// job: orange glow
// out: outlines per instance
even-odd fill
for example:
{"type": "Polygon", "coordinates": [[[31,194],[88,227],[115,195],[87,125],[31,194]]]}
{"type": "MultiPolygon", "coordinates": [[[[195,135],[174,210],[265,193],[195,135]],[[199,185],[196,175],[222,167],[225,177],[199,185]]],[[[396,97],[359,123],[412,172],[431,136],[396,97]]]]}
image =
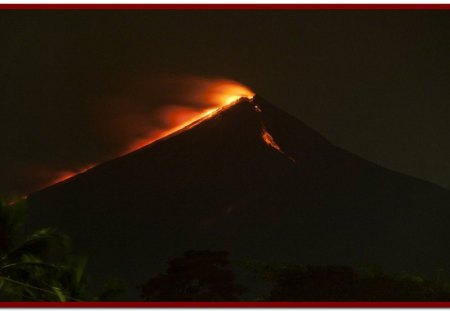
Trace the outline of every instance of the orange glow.
{"type": "Polygon", "coordinates": [[[212,117],[218,110],[231,104],[242,97],[251,99],[255,94],[248,88],[237,82],[229,80],[212,81],[197,89],[195,94],[192,94],[191,102],[196,102],[202,107],[188,107],[176,105],[168,106],[160,110],[157,114],[157,119],[162,120],[166,127],[159,129],[150,131],[147,137],[139,139],[131,143],[123,154],[129,153],[146,146],[157,140],[173,134],[191,125],[196,121],[212,117]]]}
{"type": "Polygon", "coordinates": [[[262,130],[262,136],[261,136],[264,142],[270,147],[276,150],[280,153],[288,157],[292,162],[296,162],[296,160],[284,152],[281,148],[275,141],[271,134],[267,131],[265,127],[263,125],[262,130]]]}
{"type": "Polygon", "coordinates": [[[224,80],[213,84],[206,89],[206,97],[209,102],[217,108],[225,106],[237,100],[242,97],[251,98],[255,95],[250,89],[236,82],[232,81],[228,81],[224,80]]]}
{"type": "Polygon", "coordinates": [[[129,147],[123,154],[129,153],[144,147],[158,140],[171,135],[187,127],[191,124],[200,119],[203,119],[212,116],[218,108],[206,109],[199,110],[197,109],[191,109],[180,107],[181,108],[172,107],[168,107],[161,111],[160,115],[165,116],[166,123],[171,125],[170,129],[166,129],[156,130],[152,131],[148,138],[141,139],[136,141],[132,143],[129,147]]]}
{"type": "Polygon", "coordinates": [[[275,141],[271,135],[267,132],[268,131],[264,128],[263,127],[262,138],[267,145],[273,148],[279,152],[284,154],[284,153],[277,143],[275,141]]]}
{"type": "MultiPolygon", "coordinates": [[[[153,116],[155,121],[148,124],[148,134],[133,139],[123,151],[116,154],[110,158],[113,158],[130,153],[146,146],[158,140],[173,134],[186,128],[191,128],[204,120],[213,116],[222,108],[231,104],[235,101],[242,97],[251,99],[255,94],[247,87],[235,81],[222,79],[215,79],[211,80],[191,78],[184,81],[192,87],[191,92],[184,94],[180,104],[166,105],[153,116]],[[158,128],[153,127],[155,124],[163,124],[158,128]]],[[[99,164],[92,164],[79,169],[70,171],[61,171],[57,174],[53,174],[54,178],[41,189],[67,180],[79,174],[86,172],[99,164]]],[[[177,93],[176,86],[173,91],[176,96],[177,93]]],[[[128,126],[133,126],[133,123],[128,126]]]]}
{"type": "Polygon", "coordinates": [[[62,171],[58,172],[56,177],[50,182],[42,187],[43,188],[59,183],[63,182],[77,175],[85,172],[96,166],[96,164],[91,164],[77,170],[69,171],[62,171]]]}

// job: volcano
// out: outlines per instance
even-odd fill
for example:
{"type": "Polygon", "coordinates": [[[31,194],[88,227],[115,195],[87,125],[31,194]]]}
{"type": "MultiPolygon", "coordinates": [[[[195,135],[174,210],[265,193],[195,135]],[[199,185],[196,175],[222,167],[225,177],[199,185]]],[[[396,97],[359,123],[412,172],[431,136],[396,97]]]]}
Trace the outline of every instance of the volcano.
{"type": "Polygon", "coordinates": [[[383,168],[337,147],[296,118],[256,96],[251,99],[243,98],[171,135],[124,156],[101,164],[86,172],[28,196],[33,227],[49,226],[57,228],[73,237],[76,253],[88,255],[92,275],[101,280],[113,275],[135,287],[164,269],[167,261],[190,249],[226,250],[234,260],[249,259],[306,264],[374,264],[389,270],[428,273],[439,267],[450,267],[450,250],[448,246],[450,211],[450,190],[383,168]]]}

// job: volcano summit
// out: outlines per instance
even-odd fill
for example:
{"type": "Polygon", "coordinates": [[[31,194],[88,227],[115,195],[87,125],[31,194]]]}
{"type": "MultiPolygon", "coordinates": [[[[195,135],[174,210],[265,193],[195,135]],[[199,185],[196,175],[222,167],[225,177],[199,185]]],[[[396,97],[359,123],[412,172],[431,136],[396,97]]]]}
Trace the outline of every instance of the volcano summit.
{"type": "Polygon", "coordinates": [[[34,226],[56,227],[72,236],[79,253],[88,255],[93,275],[101,279],[113,274],[135,286],[165,268],[165,262],[189,249],[226,250],[236,259],[272,260],[305,264],[344,264],[365,263],[376,264],[389,270],[427,273],[438,267],[450,267],[450,249],[448,245],[450,211],[450,192],[436,185],[385,169],[337,147],[295,118],[256,96],[252,99],[243,98],[171,135],[124,156],[101,164],[89,171],[30,195],[28,199],[34,226]]]}

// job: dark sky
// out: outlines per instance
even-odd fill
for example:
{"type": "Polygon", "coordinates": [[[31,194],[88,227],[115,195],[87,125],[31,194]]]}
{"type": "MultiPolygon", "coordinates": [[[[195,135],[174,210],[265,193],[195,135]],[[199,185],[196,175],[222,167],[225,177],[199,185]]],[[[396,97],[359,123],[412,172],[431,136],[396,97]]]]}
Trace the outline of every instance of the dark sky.
{"type": "Polygon", "coordinates": [[[0,16],[0,127],[1,141],[0,164],[0,192],[22,191],[34,184],[29,171],[43,179],[54,170],[70,169],[77,165],[95,162],[114,150],[114,142],[99,129],[115,114],[120,116],[133,102],[117,103],[116,99],[124,92],[135,94],[140,100],[153,90],[156,94],[147,101],[149,107],[160,105],[157,93],[175,91],[159,88],[153,82],[166,75],[193,75],[203,77],[224,77],[242,82],[269,101],[294,115],[321,133],[335,144],[376,163],[450,188],[450,11],[39,11],[1,11],[0,16]]]}

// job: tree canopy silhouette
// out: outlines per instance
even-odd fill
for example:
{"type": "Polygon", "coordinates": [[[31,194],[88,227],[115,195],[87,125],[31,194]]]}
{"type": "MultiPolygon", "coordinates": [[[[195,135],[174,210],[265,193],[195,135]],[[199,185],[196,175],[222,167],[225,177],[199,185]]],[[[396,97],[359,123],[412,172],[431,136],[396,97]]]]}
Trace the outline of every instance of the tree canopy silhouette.
{"type": "Polygon", "coordinates": [[[68,256],[70,245],[69,237],[49,228],[44,228],[27,235],[24,231],[24,225],[26,218],[26,206],[25,201],[21,200],[11,203],[6,203],[0,200],[0,300],[27,301],[79,301],[85,293],[87,283],[85,271],[86,260],[68,256]]]}
{"type": "Polygon", "coordinates": [[[391,275],[378,271],[363,269],[358,269],[348,266],[320,266],[310,265],[306,266],[290,265],[267,265],[259,269],[263,274],[266,280],[272,281],[273,285],[265,300],[272,301],[450,301],[450,283],[446,280],[441,278],[433,279],[425,279],[421,277],[405,274],[397,276],[391,275]]]}
{"type": "Polygon", "coordinates": [[[227,252],[206,250],[204,251],[197,251],[191,250],[184,253],[183,257],[176,258],[170,261],[166,272],[151,279],[146,283],[140,287],[142,291],[141,297],[148,301],[236,301],[243,290],[240,286],[235,283],[235,277],[232,271],[227,268],[229,262],[227,258],[227,252]]]}

